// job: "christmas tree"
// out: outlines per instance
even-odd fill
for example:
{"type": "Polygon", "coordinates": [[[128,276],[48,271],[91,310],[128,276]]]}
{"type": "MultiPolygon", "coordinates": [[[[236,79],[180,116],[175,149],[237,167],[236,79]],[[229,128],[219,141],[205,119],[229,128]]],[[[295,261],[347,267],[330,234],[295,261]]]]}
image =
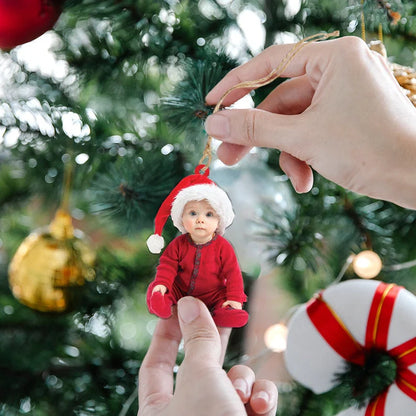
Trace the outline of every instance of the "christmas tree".
{"type": "MultiPolygon", "coordinates": [[[[198,164],[207,140],[202,122],[214,109],[205,104],[205,95],[228,71],[274,43],[296,42],[314,33],[339,31],[341,35],[366,36],[366,41],[383,39],[390,61],[415,68],[416,26],[416,5],[410,0],[379,1],[375,0],[257,0],[146,1],[130,0],[77,0],[38,2],[15,1],[21,10],[30,11],[36,2],[50,20],[24,25],[26,17],[13,20],[6,18],[7,2],[0,0],[0,170],[0,415],[137,415],[137,375],[156,321],[146,310],[145,293],[159,258],[148,252],[145,241],[152,232],[154,214],[172,188],[198,164]],[[46,302],[47,288],[30,292],[28,287],[46,277],[54,289],[46,302]],[[16,253],[35,247],[38,251],[27,265],[16,253]],[[58,263],[63,254],[72,261],[58,263]],[[20,22],[9,28],[6,22],[20,22]]],[[[377,279],[398,284],[416,294],[416,285],[411,260],[415,259],[416,213],[386,202],[357,195],[316,176],[312,192],[298,196],[278,166],[276,150],[257,149],[232,169],[212,159],[211,176],[229,193],[235,205],[236,222],[227,234],[242,262],[250,309],[259,275],[267,274],[285,297],[279,312],[306,301],[335,281],[356,278],[351,256],[367,249],[376,252],[384,265],[377,279]]],[[[349,405],[340,391],[319,395],[276,374],[281,393],[278,415],[334,415],[349,405]]],[[[256,364],[263,357],[246,356],[253,329],[234,330],[225,361],[225,368],[243,360],[256,364]]],[[[257,105],[275,84],[257,89],[248,99],[257,105]]],[[[176,229],[169,222],[164,232],[167,241],[175,237],[176,229]]],[[[340,377],[341,385],[351,384],[353,369],[340,377]]],[[[380,391],[369,389],[368,398],[380,391]]],[[[376,366],[385,365],[382,356],[376,366]]]]}

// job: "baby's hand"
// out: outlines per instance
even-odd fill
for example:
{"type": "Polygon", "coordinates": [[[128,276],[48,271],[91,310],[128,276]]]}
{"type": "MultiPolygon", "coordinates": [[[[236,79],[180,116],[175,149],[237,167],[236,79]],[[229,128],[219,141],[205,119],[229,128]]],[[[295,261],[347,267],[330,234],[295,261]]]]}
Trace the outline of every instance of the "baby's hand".
{"type": "Polygon", "coordinates": [[[167,287],[163,285],[157,285],[153,288],[152,292],[152,296],[155,292],[161,292],[162,296],[163,295],[166,293],[167,289],[167,287]]]}
{"type": "Polygon", "coordinates": [[[228,300],[229,301],[225,301],[222,305],[223,308],[227,307],[225,306],[230,306],[234,309],[242,309],[242,303],[236,301],[228,300]]]}

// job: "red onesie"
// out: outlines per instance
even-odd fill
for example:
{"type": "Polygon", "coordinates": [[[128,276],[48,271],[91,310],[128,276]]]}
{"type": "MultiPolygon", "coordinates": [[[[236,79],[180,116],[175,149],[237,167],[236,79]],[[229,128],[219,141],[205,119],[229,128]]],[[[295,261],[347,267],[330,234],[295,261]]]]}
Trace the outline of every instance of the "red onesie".
{"type": "MultiPolygon", "coordinates": [[[[153,287],[157,285],[167,286],[166,301],[174,306],[181,297],[189,295],[201,299],[208,307],[215,318],[215,311],[221,309],[222,304],[228,299],[242,303],[247,299],[244,292],[242,275],[233,247],[225,238],[216,234],[212,240],[202,245],[196,245],[188,234],[184,234],[177,237],[167,246],[160,258],[155,279],[150,285],[148,291],[148,306],[153,287]]],[[[246,311],[238,311],[242,313],[246,316],[246,311]]],[[[237,314],[237,309],[232,311],[237,314]]]]}

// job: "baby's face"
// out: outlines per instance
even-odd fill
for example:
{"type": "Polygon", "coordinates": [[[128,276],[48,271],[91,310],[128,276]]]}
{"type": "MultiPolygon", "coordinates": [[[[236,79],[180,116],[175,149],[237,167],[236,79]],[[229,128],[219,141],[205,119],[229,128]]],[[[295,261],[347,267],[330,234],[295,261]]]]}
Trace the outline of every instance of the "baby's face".
{"type": "Polygon", "coordinates": [[[204,244],[212,239],[219,223],[219,217],[215,210],[210,205],[206,199],[201,201],[190,201],[185,205],[182,216],[182,220],[184,228],[190,235],[193,241],[197,244],[204,244]]]}

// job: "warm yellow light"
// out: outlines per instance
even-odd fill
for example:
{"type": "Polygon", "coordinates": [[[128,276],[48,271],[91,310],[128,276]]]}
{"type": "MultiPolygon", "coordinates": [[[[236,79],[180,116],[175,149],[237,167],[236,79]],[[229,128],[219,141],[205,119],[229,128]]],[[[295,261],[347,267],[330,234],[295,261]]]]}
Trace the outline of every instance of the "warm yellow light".
{"type": "Polygon", "coordinates": [[[275,352],[282,352],[286,350],[287,342],[287,336],[288,330],[286,326],[282,324],[276,324],[271,326],[265,331],[264,338],[265,343],[267,347],[271,350],[275,352]]]}
{"type": "Polygon", "coordinates": [[[353,269],[356,274],[361,278],[370,279],[376,277],[380,272],[382,268],[382,262],[379,256],[374,252],[370,250],[366,250],[361,252],[354,257],[353,264],[353,269]]]}

